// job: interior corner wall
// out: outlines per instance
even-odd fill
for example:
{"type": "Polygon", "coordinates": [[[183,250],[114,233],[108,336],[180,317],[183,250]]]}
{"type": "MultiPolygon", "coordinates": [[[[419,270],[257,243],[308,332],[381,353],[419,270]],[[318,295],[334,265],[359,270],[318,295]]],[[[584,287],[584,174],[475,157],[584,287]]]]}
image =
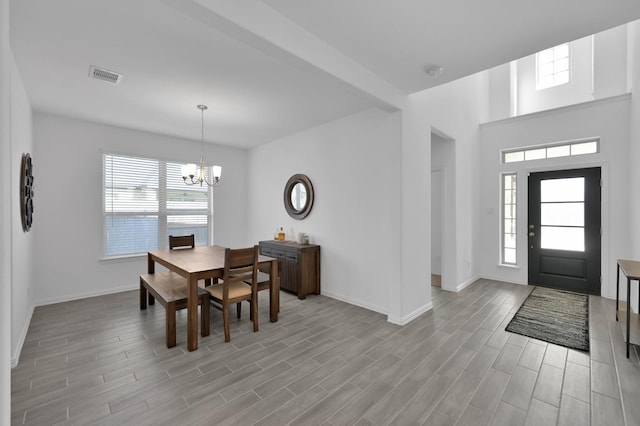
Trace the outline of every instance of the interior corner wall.
{"type": "Polygon", "coordinates": [[[600,99],[625,93],[627,92],[627,44],[628,40],[627,29],[627,25],[623,25],[595,34],[593,44],[594,92],[594,99],[600,99]]]}
{"type": "Polygon", "coordinates": [[[478,161],[482,166],[480,175],[479,238],[487,249],[478,251],[482,268],[480,272],[483,277],[527,285],[527,179],[530,172],[602,166],[602,284],[601,294],[605,297],[615,297],[615,263],[617,258],[626,257],[629,245],[629,197],[631,188],[628,177],[629,149],[630,95],[623,95],[605,99],[481,125],[481,149],[478,161]],[[500,266],[500,173],[517,172],[517,267],[500,266]],[[600,137],[600,153],[594,154],[505,164],[501,163],[500,150],[574,140],[592,137],[600,137]]]}
{"type": "MultiPolygon", "coordinates": [[[[415,94],[411,96],[414,106],[423,123],[430,130],[435,129],[453,141],[446,141],[454,145],[454,186],[451,192],[454,198],[452,204],[454,212],[447,219],[453,221],[452,232],[444,235],[445,245],[450,245],[452,255],[443,263],[443,281],[448,274],[451,290],[458,291],[469,285],[478,278],[478,268],[475,241],[477,233],[476,212],[478,176],[477,175],[480,164],[477,160],[479,153],[479,123],[487,119],[489,112],[487,100],[489,91],[489,76],[487,72],[483,72],[415,94]]],[[[430,217],[430,202],[428,213],[413,209],[405,225],[409,230],[418,229],[424,219],[430,217]]],[[[421,153],[409,152],[408,156],[419,158],[422,163],[420,167],[430,170],[430,156],[424,159],[421,153]]],[[[415,186],[413,194],[419,194],[423,191],[430,195],[430,175],[425,189],[414,181],[407,184],[415,186]]],[[[430,247],[420,255],[430,259],[430,247]]],[[[419,245],[415,247],[407,247],[408,250],[420,249],[419,245]]]]}
{"type": "Polygon", "coordinates": [[[534,54],[518,60],[517,92],[517,112],[521,115],[546,110],[566,105],[589,101],[593,99],[592,36],[569,42],[570,54],[570,79],[568,83],[536,91],[536,55],[534,54]]]}
{"type": "MultiPolygon", "coordinates": [[[[23,153],[28,153],[33,157],[35,193],[37,194],[38,184],[38,169],[39,159],[33,155],[32,118],[31,105],[15,62],[12,60],[10,101],[11,107],[11,211],[12,290],[11,294],[12,314],[12,337],[11,341],[12,359],[12,366],[17,365],[20,353],[29,325],[34,306],[35,286],[33,257],[35,248],[33,231],[25,232],[22,227],[21,216],[20,192],[21,186],[21,166],[23,153]]],[[[35,197],[36,211],[38,208],[38,201],[35,197]]]]}
{"type": "MultiPolygon", "coordinates": [[[[46,304],[138,288],[138,277],[148,269],[146,255],[118,260],[103,260],[102,153],[110,153],[146,157],[152,155],[156,158],[189,163],[200,155],[200,142],[182,139],[37,112],[34,116],[34,153],[36,196],[36,206],[32,231],[35,239],[35,255],[31,263],[38,266],[35,273],[37,305],[46,304]]],[[[246,179],[246,151],[217,145],[205,144],[204,155],[223,167],[223,180],[214,190],[214,243],[232,247],[242,246],[245,241],[246,179]]]]}
{"type": "Polygon", "coordinates": [[[299,232],[309,233],[310,242],[321,245],[321,294],[383,313],[388,313],[389,288],[399,285],[400,275],[398,261],[399,243],[401,224],[399,219],[400,163],[400,134],[395,115],[376,109],[369,109],[252,149],[248,156],[248,243],[272,239],[276,228],[283,226],[288,240],[299,232]],[[315,193],[315,200],[310,215],[302,220],[294,220],[287,215],[283,202],[283,190],[288,179],[297,172],[310,177],[315,193]]]}
{"type": "MultiPolygon", "coordinates": [[[[630,147],[627,159],[629,163],[629,190],[631,195],[629,208],[631,212],[636,212],[640,211],[640,197],[637,190],[640,186],[640,170],[637,166],[637,160],[640,156],[640,53],[640,20],[629,25],[629,58],[631,65],[631,73],[630,71],[632,91],[630,110],[630,147]]],[[[631,214],[630,219],[630,251],[627,253],[622,253],[625,258],[640,260],[640,216],[637,214],[631,214]]],[[[635,296],[631,300],[638,300],[635,296]]],[[[638,307],[635,307],[638,313],[638,307]]]]}
{"type": "Polygon", "coordinates": [[[421,98],[415,95],[409,95],[402,113],[402,129],[401,204],[402,208],[401,215],[402,226],[401,259],[402,283],[398,288],[398,292],[389,299],[397,298],[394,309],[390,313],[390,322],[402,325],[407,323],[420,314],[432,308],[431,295],[431,138],[432,129],[428,119],[428,113],[421,98]]]}

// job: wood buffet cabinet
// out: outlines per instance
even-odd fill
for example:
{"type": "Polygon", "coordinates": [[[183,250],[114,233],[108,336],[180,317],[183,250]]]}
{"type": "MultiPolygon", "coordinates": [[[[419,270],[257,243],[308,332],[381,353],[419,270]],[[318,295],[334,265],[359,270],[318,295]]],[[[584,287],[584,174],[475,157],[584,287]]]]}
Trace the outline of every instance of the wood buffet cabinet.
{"type": "Polygon", "coordinates": [[[320,294],[320,246],[312,244],[300,244],[290,241],[283,241],[269,240],[259,242],[260,254],[277,258],[280,278],[280,289],[292,292],[297,295],[299,299],[305,299],[306,295],[311,294],[320,294]]]}

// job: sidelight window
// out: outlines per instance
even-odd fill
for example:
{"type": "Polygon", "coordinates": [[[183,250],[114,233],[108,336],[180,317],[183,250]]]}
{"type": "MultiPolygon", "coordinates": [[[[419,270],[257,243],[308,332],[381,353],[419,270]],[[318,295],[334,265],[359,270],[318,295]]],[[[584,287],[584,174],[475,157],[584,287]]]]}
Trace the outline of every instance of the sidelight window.
{"type": "Polygon", "coordinates": [[[514,173],[502,174],[502,221],[503,227],[502,232],[501,263],[506,264],[513,265],[517,264],[516,251],[516,187],[517,175],[514,173]]]}

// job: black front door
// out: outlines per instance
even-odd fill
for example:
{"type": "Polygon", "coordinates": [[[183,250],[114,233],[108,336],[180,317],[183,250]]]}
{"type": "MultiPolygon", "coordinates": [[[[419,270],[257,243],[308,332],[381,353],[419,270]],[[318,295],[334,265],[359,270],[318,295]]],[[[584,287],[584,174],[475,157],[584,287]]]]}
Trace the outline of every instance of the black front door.
{"type": "Polygon", "coordinates": [[[600,167],[592,168],[534,173],[529,175],[528,200],[528,272],[529,284],[545,286],[600,295],[601,253],[601,178],[600,167]]]}

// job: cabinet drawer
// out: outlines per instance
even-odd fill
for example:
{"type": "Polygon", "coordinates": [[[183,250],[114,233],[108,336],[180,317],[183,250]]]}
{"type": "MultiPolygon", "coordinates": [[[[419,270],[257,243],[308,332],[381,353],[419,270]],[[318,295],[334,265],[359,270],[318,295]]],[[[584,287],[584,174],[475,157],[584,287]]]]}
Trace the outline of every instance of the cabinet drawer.
{"type": "Polygon", "coordinates": [[[268,256],[272,255],[271,254],[271,248],[269,247],[260,245],[260,254],[268,256]]]}
{"type": "Polygon", "coordinates": [[[299,254],[297,251],[287,251],[285,255],[285,258],[287,261],[298,262],[299,254]]]}
{"type": "Polygon", "coordinates": [[[280,248],[271,248],[271,252],[270,256],[275,257],[281,259],[285,258],[285,250],[284,250],[280,248]]]}

